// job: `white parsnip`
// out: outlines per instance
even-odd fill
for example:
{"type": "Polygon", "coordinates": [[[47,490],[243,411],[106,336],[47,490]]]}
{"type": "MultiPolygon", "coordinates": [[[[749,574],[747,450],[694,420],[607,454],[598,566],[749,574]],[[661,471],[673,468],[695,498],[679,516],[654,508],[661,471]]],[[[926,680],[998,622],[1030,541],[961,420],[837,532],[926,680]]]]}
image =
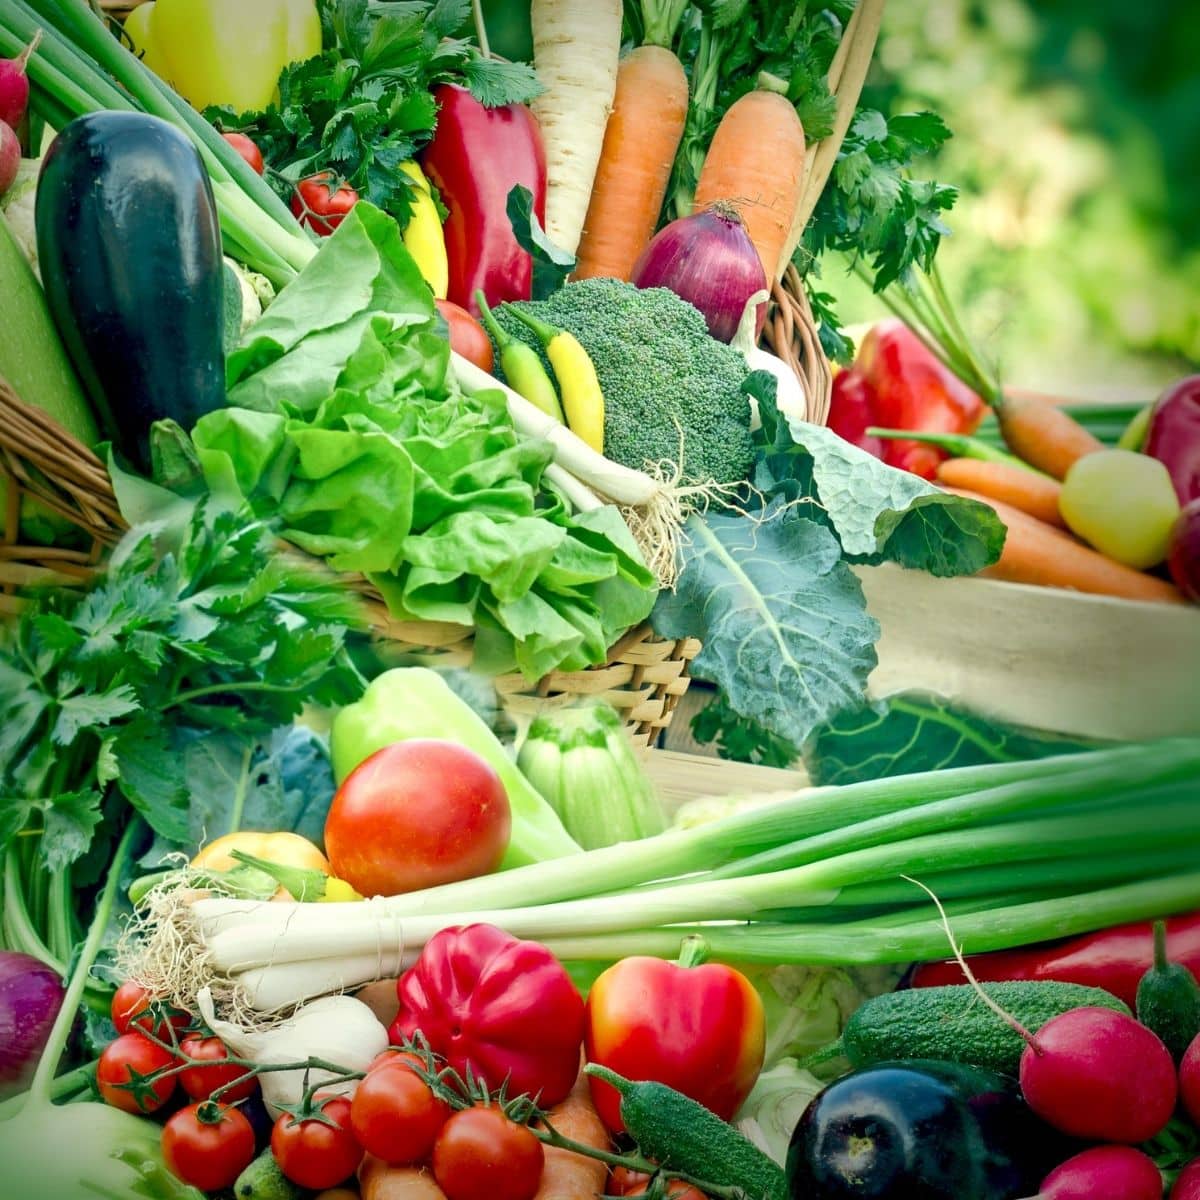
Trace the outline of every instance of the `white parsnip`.
{"type": "Polygon", "coordinates": [[[547,163],[546,231],[554,242],[572,254],[576,252],[587,213],[615,91],[622,26],[622,0],[532,0],[531,13],[535,70],[546,91],[532,102],[541,128],[547,163]]]}

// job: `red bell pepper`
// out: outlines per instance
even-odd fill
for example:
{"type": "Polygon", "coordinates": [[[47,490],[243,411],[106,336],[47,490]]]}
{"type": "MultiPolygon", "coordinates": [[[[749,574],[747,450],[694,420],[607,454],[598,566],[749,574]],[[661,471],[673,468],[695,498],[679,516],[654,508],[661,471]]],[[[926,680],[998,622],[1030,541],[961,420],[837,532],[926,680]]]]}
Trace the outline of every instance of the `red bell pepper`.
{"type": "Polygon", "coordinates": [[[1182,506],[1200,497],[1200,375],[1192,375],[1177,382],[1158,399],[1152,410],[1144,451],[1160,460],[1168,470],[1182,506]]]}
{"type": "Polygon", "coordinates": [[[481,288],[489,305],[532,297],[532,257],[517,244],[507,212],[508,193],[519,184],[529,189],[538,220],[545,222],[546,166],[540,131],[531,110],[519,104],[487,109],[461,85],[443,84],[433,90],[440,110],[435,135],[420,157],[422,169],[437,189],[448,214],[443,226],[449,270],[447,299],[479,316],[474,293],[481,288]]]}
{"type": "MultiPolygon", "coordinates": [[[[1134,1008],[1138,983],[1154,961],[1153,922],[1138,922],[1111,928],[1064,941],[967,957],[971,970],[981,982],[1020,980],[1061,981],[1103,988],[1134,1008]]],[[[1184,965],[1200,978],[1200,911],[1167,920],[1167,955],[1170,961],[1184,965]]],[[[910,981],[914,988],[963,983],[967,981],[957,961],[923,964],[916,969],[910,981]]]]}
{"type": "MultiPolygon", "coordinates": [[[[632,1080],[661,1082],[701,1103],[725,1120],[731,1119],[753,1087],[763,1064],[765,1048],[765,1018],[761,999],[751,983],[734,968],[716,964],[695,965],[702,956],[702,942],[688,943],[678,964],[648,957],[632,957],[619,961],[596,980],[588,996],[585,1044],[586,1058],[632,1080]]],[[[591,1078],[591,1094],[601,1119],[613,1133],[623,1132],[619,1095],[609,1084],[591,1078]]]]}
{"type": "Polygon", "coordinates": [[[837,433],[891,465],[931,480],[947,454],[934,446],[906,440],[882,442],[864,432],[870,426],[927,432],[970,434],[975,430],[986,410],[983,400],[938,360],[914,332],[898,319],[890,319],[877,323],[862,340],[855,363],[835,378],[828,425],[837,433]]]}
{"type": "Polygon", "coordinates": [[[492,925],[478,924],[442,929],[428,941],[416,963],[397,982],[400,1011],[389,1030],[391,1044],[400,1044],[420,1030],[434,1051],[463,1076],[469,1070],[495,1091],[505,1084],[509,1097],[524,1094],[540,1095],[541,1104],[548,1108],[565,1098],[578,1078],[584,1027],[584,1003],[566,971],[545,946],[520,940],[492,925]]]}

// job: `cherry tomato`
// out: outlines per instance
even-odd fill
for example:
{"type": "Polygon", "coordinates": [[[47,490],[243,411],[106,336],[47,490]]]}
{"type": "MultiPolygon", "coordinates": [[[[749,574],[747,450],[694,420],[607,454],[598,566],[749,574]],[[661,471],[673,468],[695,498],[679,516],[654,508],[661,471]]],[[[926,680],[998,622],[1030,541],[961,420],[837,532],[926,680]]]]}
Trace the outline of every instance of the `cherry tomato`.
{"type": "Polygon", "coordinates": [[[619,1166],[612,1169],[609,1179],[609,1185],[608,1189],[613,1195],[622,1196],[628,1195],[638,1186],[646,1187],[652,1177],[644,1172],[635,1171],[625,1166],[619,1166]]]}
{"type": "Polygon", "coordinates": [[[417,739],[386,745],[361,763],[343,781],[328,812],[324,831],[327,854],[335,874],[365,896],[392,895],[486,874],[497,869],[507,847],[511,829],[511,812],[504,786],[491,766],[468,748],[445,740],[417,739]]]}
{"type": "Polygon", "coordinates": [[[254,1132],[248,1120],[237,1108],[203,1102],[189,1105],[175,1113],[164,1126],[161,1138],[162,1151],[167,1167],[182,1181],[205,1192],[214,1192],[230,1187],[255,1157],[256,1151],[254,1132]]]}
{"type": "Polygon", "coordinates": [[[176,1076],[166,1076],[133,1088],[122,1086],[173,1066],[175,1061],[172,1055],[138,1032],[124,1033],[104,1049],[97,1064],[97,1084],[102,1099],[113,1107],[135,1114],[153,1113],[169,1100],[176,1087],[176,1076]]]}
{"type": "Polygon", "coordinates": [[[444,1125],[434,1145],[432,1163],[435,1179],[449,1200],[531,1200],[539,1188],[544,1162],[543,1146],[530,1130],[513,1122],[497,1108],[479,1106],[457,1112],[444,1125]]]}
{"type": "Polygon", "coordinates": [[[290,1113],[284,1113],[277,1120],[271,1134],[271,1150],[283,1174],[294,1183],[311,1190],[318,1191],[336,1186],[353,1174],[363,1157],[363,1149],[355,1137],[351,1126],[351,1101],[345,1097],[337,1096],[324,1101],[319,1119],[315,1117],[299,1120],[290,1113]]]}
{"type": "MultiPolygon", "coordinates": [[[[426,1065],[424,1060],[419,1056],[413,1053],[393,1048],[388,1048],[376,1056],[368,1066],[368,1073],[384,1065],[400,1062],[410,1062],[423,1071],[426,1065]]],[[[394,983],[391,985],[394,991],[394,983]]]]}
{"type": "Polygon", "coordinates": [[[329,236],[359,200],[358,193],[346,183],[335,187],[336,178],[331,172],[325,171],[298,181],[291,203],[291,210],[301,222],[320,236],[329,236]]]}
{"type": "Polygon", "coordinates": [[[451,349],[485,371],[491,373],[494,367],[494,353],[491,341],[481,323],[465,309],[449,300],[435,298],[435,306],[447,324],[451,349]]]}
{"type": "MultiPolygon", "coordinates": [[[[179,1082],[185,1092],[194,1100],[207,1100],[216,1090],[234,1082],[246,1074],[246,1068],[235,1064],[190,1067],[179,1074],[179,1082]]],[[[182,1040],[180,1048],[183,1057],[200,1060],[206,1063],[223,1064],[228,1057],[228,1050],[220,1038],[195,1035],[182,1040]]],[[[222,1093],[219,1099],[222,1104],[233,1104],[254,1094],[257,1086],[257,1080],[252,1077],[222,1093]]]]}
{"type": "MultiPolygon", "coordinates": [[[[665,1193],[668,1200],[707,1200],[706,1194],[678,1179],[667,1180],[665,1193]]],[[[636,1196],[643,1195],[649,1190],[650,1182],[649,1177],[643,1177],[644,1180],[622,1194],[626,1196],[636,1196]]]]}
{"type": "Polygon", "coordinates": [[[257,145],[247,136],[240,133],[233,132],[221,134],[225,141],[230,144],[257,174],[263,175],[265,167],[263,156],[257,145]]]}
{"type": "Polygon", "coordinates": [[[405,1165],[419,1162],[427,1158],[439,1133],[453,1110],[435,1095],[429,1086],[412,1068],[411,1064],[398,1057],[370,1069],[354,1094],[351,1109],[352,1128],[357,1139],[367,1152],[393,1165],[405,1165]]]}
{"type": "Polygon", "coordinates": [[[180,1031],[190,1023],[189,1016],[172,1008],[165,1002],[155,998],[141,985],[131,980],[127,980],[116,989],[111,1002],[111,1017],[118,1034],[126,1034],[136,1027],[151,1031],[163,1041],[171,1041],[170,1028],[180,1031]]]}

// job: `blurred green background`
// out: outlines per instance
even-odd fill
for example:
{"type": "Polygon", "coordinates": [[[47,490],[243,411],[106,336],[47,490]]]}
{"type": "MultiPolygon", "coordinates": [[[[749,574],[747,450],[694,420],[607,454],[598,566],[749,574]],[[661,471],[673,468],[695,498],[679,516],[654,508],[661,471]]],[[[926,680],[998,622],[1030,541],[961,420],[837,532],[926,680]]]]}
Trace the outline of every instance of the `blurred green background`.
{"type": "MultiPolygon", "coordinates": [[[[1008,383],[1087,399],[1150,400],[1167,381],[1200,368],[1200,0],[890,0],[866,100],[889,113],[929,107],[942,114],[955,135],[927,171],[963,189],[939,260],[975,338],[1008,383]]],[[[485,0],[484,7],[500,53],[528,54],[528,8],[511,0],[485,0]]],[[[880,303],[830,260],[822,284],[839,298],[845,323],[865,322],[884,312],[880,303]]]]}
{"type": "MultiPolygon", "coordinates": [[[[939,260],[975,336],[1011,384],[1097,399],[1150,399],[1165,382],[1200,367],[1200,4],[1189,0],[890,0],[867,99],[889,113],[927,107],[941,113],[955,134],[930,171],[962,189],[939,260]]],[[[877,302],[830,262],[824,281],[841,300],[844,321],[867,320],[882,311],[877,302]]]]}

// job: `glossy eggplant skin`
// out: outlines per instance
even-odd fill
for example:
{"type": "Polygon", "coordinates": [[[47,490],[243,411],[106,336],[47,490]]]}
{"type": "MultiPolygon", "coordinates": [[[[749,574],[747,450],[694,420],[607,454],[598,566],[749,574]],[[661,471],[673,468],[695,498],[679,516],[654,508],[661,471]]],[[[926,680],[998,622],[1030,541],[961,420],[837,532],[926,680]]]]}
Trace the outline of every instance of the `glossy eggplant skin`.
{"type": "Polygon", "coordinates": [[[141,113],[108,111],[87,114],[67,124],[44,156],[35,204],[39,259],[46,296],[59,333],[110,438],[144,469],[148,464],[148,432],[153,421],[170,416],[188,430],[199,416],[225,403],[222,336],[223,268],[220,228],[210,182],[196,147],[179,131],[161,119],[141,113]]]}
{"type": "Polygon", "coordinates": [[[1034,1195],[1043,1176],[1064,1154],[1061,1142],[1026,1108],[1015,1081],[986,1070],[947,1062],[913,1060],[875,1065],[849,1074],[831,1084],[811,1102],[793,1133],[785,1169],[792,1200],[1013,1200],[1034,1195]]]}

